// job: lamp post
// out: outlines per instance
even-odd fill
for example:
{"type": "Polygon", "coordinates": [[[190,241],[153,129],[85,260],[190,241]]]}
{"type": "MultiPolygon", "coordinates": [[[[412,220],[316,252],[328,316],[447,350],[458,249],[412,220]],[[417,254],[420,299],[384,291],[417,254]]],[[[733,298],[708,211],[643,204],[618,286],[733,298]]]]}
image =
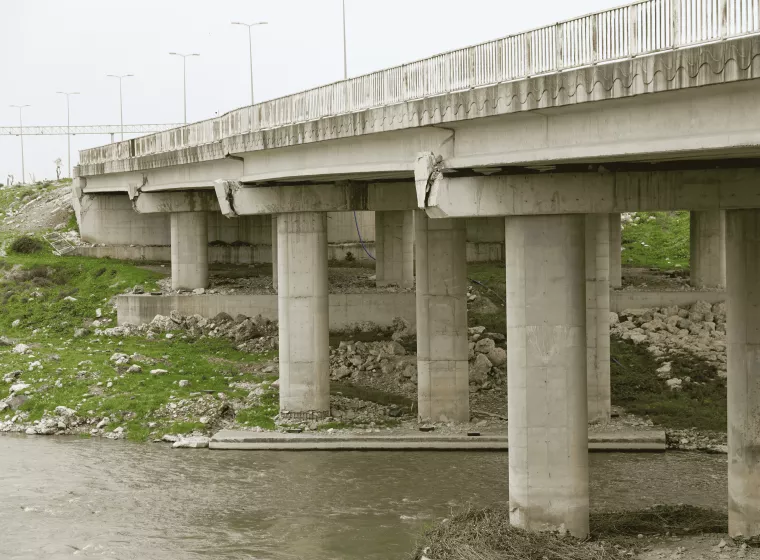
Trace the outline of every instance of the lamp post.
{"type": "Polygon", "coordinates": [[[20,137],[21,151],[21,159],[22,173],[21,184],[25,184],[25,166],[24,155],[23,132],[23,125],[22,112],[23,108],[30,107],[30,105],[12,105],[10,106],[19,110],[20,137]]]}
{"type": "Polygon", "coordinates": [[[79,92],[63,92],[59,91],[58,94],[62,94],[66,96],[67,116],[67,135],[68,169],[68,175],[70,179],[72,177],[71,170],[71,159],[70,155],[71,151],[70,146],[70,140],[71,136],[70,129],[70,95],[79,95],[79,92]]]}
{"type": "Polygon", "coordinates": [[[252,44],[252,38],[251,29],[253,26],[266,25],[269,23],[264,21],[249,24],[241,22],[232,22],[233,25],[240,25],[248,27],[249,47],[250,78],[251,101],[251,105],[254,105],[254,97],[253,74],[252,44]]]}
{"type": "Polygon", "coordinates": [[[108,77],[119,78],[119,88],[120,110],[120,119],[121,137],[121,141],[125,140],[124,139],[123,120],[123,107],[122,86],[122,82],[123,78],[133,77],[132,73],[124,75],[108,75],[108,77]]]}
{"type": "Polygon", "coordinates": [[[347,70],[347,50],[346,27],[346,17],[345,0],[342,0],[342,5],[343,27],[343,47],[344,69],[344,80],[347,80],[348,75],[347,70]]]}
{"type": "Polygon", "coordinates": [[[182,57],[183,61],[183,94],[184,116],[184,123],[187,124],[186,98],[186,61],[187,57],[196,57],[201,55],[198,53],[186,53],[188,54],[173,52],[169,52],[170,55],[178,56],[182,57]]]}

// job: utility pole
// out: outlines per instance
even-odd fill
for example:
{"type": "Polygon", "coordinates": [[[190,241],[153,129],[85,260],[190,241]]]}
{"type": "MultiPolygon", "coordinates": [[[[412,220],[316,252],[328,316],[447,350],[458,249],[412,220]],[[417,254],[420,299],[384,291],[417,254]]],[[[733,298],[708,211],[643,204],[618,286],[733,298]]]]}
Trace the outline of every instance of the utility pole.
{"type": "Polygon", "coordinates": [[[120,113],[121,135],[121,141],[125,140],[124,139],[123,120],[123,107],[122,86],[122,82],[123,78],[132,77],[134,76],[132,74],[128,74],[124,75],[108,75],[108,77],[119,78],[119,87],[120,113]]]}
{"type": "Polygon", "coordinates": [[[69,178],[72,178],[71,167],[71,150],[70,141],[71,137],[70,128],[70,95],[78,95],[80,92],[60,92],[59,90],[58,94],[66,95],[67,117],[67,141],[68,163],[68,174],[69,178]]]}
{"type": "Polygon", "coordinates": [[[195,57],[201,55],[198,53],[188,53],[186,54],[174,52],[169,52],[170,55],[178,56],[182,57],[183,61],[183,95],[184,117],[184,124],[187,125],[187,117],[186,102],[187,98],[186,93],[186,61],[187,57],[195,57]]]}
{"type": "Polygon", "coordinates": [[[21,159],[22,173],[21,184],[24,184],[26,180],[25,171],[24,151],[23,136],[23,125],[22,112],[23,108],[30,107],[30,105],[12,105],[10,106],[19,110],[20,137],[21,153],[21,159]]]}
{"type": "Polygon", "coordinates": [[[253,73],[252,43],[252,34],[251,29],[253,26],[266,25],[269,23],[263,21],[249,24],[241,22],[232,22],[233,25],[240,25],[248,27],[249,47],[249,54],[250,76],[250,82],[251,104],[253,107],[254,103],[254,96],[253,73]]]}
{"type": "Polygon", "coordinates": [[[346,27],[346,17],[345,0],[342,0],[343,29],[343,47],[344,69],[344,80],[348,80],[347,63],[347,50],[346,27]]]}

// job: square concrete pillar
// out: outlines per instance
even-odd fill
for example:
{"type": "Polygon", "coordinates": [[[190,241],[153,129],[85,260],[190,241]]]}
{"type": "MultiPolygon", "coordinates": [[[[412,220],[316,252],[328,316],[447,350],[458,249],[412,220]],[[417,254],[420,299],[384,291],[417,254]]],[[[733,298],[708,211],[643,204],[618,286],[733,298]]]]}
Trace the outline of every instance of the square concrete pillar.
{"type": "Polygon", "coordinates": [[[172,287],[174,290],[181,289],[186,289],[190,290],[208,287],[208,216],[206,212],[175,212],[170,215],[172,287]]]}
{"type": "Polygon", "coordinates": [[[417,211],[415,217],[415,236],[417,267],[416,296],[418,372],[418,400],[420,421],[447,422],[469,422],[469,383],[467,322],[466,231],[464,219],[429,219],[423,211],[417,211]]]}
{"type": "Polygon", "coordinates": [[[616,289],[622,287],[622,239],[621,216],[618,212],[614,214],[609,214],[609,252],[610,262],[609,267],[610,287],[616,289]]]}
{"type": "Polygon", "coordinates": [[[276,292],[278,287],[278,245],[277,241],[278,237],[277,228],[277,215],[271,215],[271,231],[272,247],[271,251],[272,271],[272,276],[273,286],[276,292]]]}
{"type": "Polygon", "coordinates": [[[414,211],[397,211],[375,212],[376,285],[380,287],[394,284],[406,289],[414,286],[414,211]]]}
{"type": "Polygon", "coordinates": [[[726,283],[725,228],[725,211],[719,210],[711,210],[709,211],[691,211],[690,216],[690,275],[691,285],[698,288],[724,288],[726,283]]]}
{"type": "Polygon", "coordinates": [[[299,420],[318,419],[329,415],[329,325],[327,257],[327,215],[323,212],[305,212],[282,214],[277,216],[279,352],[280,386],[280,410],[282,416],[299,420]]]}
{"type": "Polygon", "coordinates": [[[726,211],[727,306],[728,446],[729,533],[733,538],[739,535],[749,538],[760,536],[760,209],[726,211]]]}
{"type": "Polygon", "coordinates": [[[586,537],[589,527],[588,437],[587,418],[585,262],[585,219],[583,215],[511,216],[505,219],[507,310],[509,479],[510,521],[512,525],[530,530],[568,531],[578,537],[586,537]]]}
{"type": "Polygon", "coordinates": [[[609,278],[610,252],[609,214],[586,214],[586,332],[587,360],[588,421],[594,423],[605,423],[610,420],[611,408],[610,363],[610,282],[609,278]]]}

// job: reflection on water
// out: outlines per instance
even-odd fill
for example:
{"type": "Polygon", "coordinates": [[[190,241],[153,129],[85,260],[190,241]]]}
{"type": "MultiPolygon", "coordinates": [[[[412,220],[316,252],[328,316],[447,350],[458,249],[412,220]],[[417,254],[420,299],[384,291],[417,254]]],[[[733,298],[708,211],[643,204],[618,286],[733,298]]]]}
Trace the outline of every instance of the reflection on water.
{"type": "MultiPolygon", "coordinates": [[[[412,549],[415,537],[425,525],[450,514],[451,508],[471,502],[479,507],[507,497],[507,455],[502,453],[373,452],[247,452],[195,450],[171,450],[167,446],[80,439],[0,436],[0,558],[17,559],[96,557],[143,560],[186,559],[400,559],[412,549]]],[[[687,503],[726,508],[726,457],[683,453],[653,454],[593,454],[591,455],[591,498],[594,509],[641,507],[661,503],[687,503]]]]}

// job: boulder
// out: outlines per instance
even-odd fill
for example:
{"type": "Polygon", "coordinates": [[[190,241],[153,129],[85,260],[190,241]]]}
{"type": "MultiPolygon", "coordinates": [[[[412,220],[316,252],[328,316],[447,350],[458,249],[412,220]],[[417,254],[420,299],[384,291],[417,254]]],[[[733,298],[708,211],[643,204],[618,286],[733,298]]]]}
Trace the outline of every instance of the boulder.
{"type": "Polygon", "coordinates": [[[507,354],[505,350],[496,346],[495,348],[488,353],[487,356],[490,362],[495,366],[500,366],[505,364],[507,360],[507,354]]]}
{"type": "Polygon", "coordinates": [[[192,436],[185,438],[181,438],[177,441],[173,443],[172,448],[209,448],[210,439],[209,437],[201,436],[192,436]]]}
{"type": "Polygon", "coordinates": [[[478,353],[487,354],[491,352],[495,347],[495,343],[492,339],[488,338],[483,338],[478,340],[475,346],[475,352],[478,353]]]}
{"type": "Polygon", "coordinates": [[[493,365],[486,355],[481,353],[477,355],[474,362],[470,366],[469,378],[470,382],[474,382],[479,384],[483,383],[487,380],[487,376],[493,365]]]}

